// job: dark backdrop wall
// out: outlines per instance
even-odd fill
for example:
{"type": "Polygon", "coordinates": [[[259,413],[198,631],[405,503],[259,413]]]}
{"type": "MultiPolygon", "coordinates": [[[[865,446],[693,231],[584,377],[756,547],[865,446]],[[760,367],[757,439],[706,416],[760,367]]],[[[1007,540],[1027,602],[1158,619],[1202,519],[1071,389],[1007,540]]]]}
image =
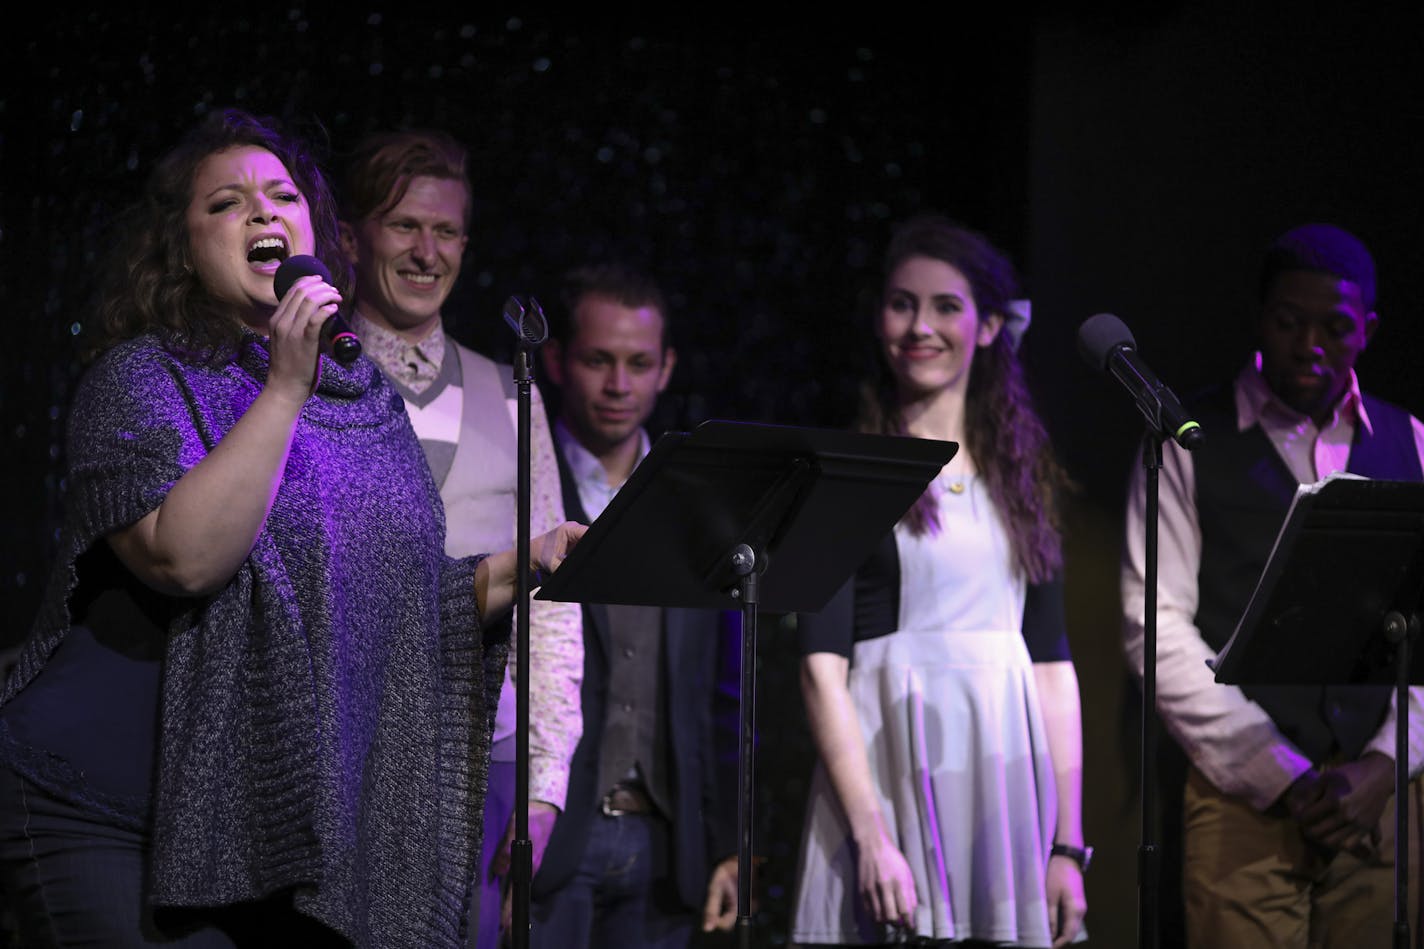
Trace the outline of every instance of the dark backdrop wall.
{"type": "MultiPolygon", "coordinates": [[[[1424,415],[1424,294],[1419,265],[1424,236],[1419,39],[1424,22],[1417,6],[1274,4],[1185,4],[1040,17],[1035,34],[1028,265],[1036,286],[1035,374],[1058,449],[1083,488],[1072,509],[1068,548],[1069,621],[1083,690],[1088,836],[1101,846],[1089,889],[1094,945],[1136,945],[1141,715],[1136,687],[1126,675],[1118,638],[1118,570],[1125,482],[1136,465],[1143,422],[1128,397],[1073,355],[1077,325],[1094,312],[1115,312],[1133,330],[1143,357],[1181,395],[1236,373],[1251,351],[1260,253],[1276,234],[1305,221],[1330,220],[1356,232],[1373,249],[1379,271],[1379,330],[1359,364],[1360,378],[1377,393],[1424,415]]],[[[1168,859],[1161,896],[1164,948],[1181,944],[1168,859]]],[[[1175,853],[1163,827],[1155,841],[1175,853]]]]}
{"type": "MultiPolygon", "coordinates": [[[[1233,369],[1246,352],[1256,256],[1274,232],[1305,219],[1332,218],[1359,231],[1380,258],[1382,331],[1361,369],[1380,392],[1421,412],[1418,257],[1421,244],[1416,15],[1316,14],[1303,5],[1212,16],[1173,5],[1100,4],[1091,14],[953,14],[949,24],[916,19],[834,23],[700,16],[681,20],[470,14],[424,17],[376,3],[333,14],[289,2],[270,16],[37,10],[38,24],[0,40],[14,80],[0,94],[0,292],[10,311],[11,342],[0,357],[0,425],[8,458],[0,567],[0,649],[23,637],[44,582],[60,502],[63,421],[99,254],[124,237],[122,210],[155,158],[204,111],[231,104],[296,121],[325,143],[332,164],[366,131],[402,125],[441,125],[473,148],[476,212],[463,278],[447,311],[455,336],[498,357],[510,349],[498,307],[511,293],[551,299],[556,274],[587,257],[631,256],[661,277],[670,293],[681,364],[654,427],[684,429],[712,416],[820,426],[844,422],[865,349],[856,321],[890,222],[918,208],[939,208],[992,235],[1022,265],[1036,320],[1023,349],[1056,441],[1083,490],[1070,509],[1070,620],[1083,688],[1088,777],[1087,826],[1101,859],[1088,883],[1095,946],[1134,944],[1137,714],[1117,646],[1116,564],[1122,489],[1139,424],[1127,399],[1078,363],[1072,334],[1088,314],[1117,311],[1161,374],[1181,391],[1233,369]]],[[[809,756],[787,621],[769,616],[761,626],[758,809],[764,820],[760,940],[782,943],[809,756]]]]}
{"type": "Polygon", "coordinates": [[[923,206],[942,207],[1023,250],[1031,24],[1005,16],[987,28],[1011,57],[968,51],[945,57],[930,38],[844,24],[809,36],[788,24],[557,19],[499,16],[418,18],[379,5],[318,17],[291,3],[276,17],[200,15],[149,17],[109,11],[54,16],[3,42],[25,81],[4,93],[4,289],[22,336],[5,354],[5,426],[21,491],[9,495],[25,538],[6,552],[3,587],[19,608],[32,603],[43,574],[65,397],[75,375],[74,346],[84,331],[96,255],[125,236],[122,212],[156,157],[204,112],[227,104],[286,118],[325,143],[331,165],[366,131],[406,125],[443,126],[467,142],[474,152],[475,214],[464,274],[447,314],[457,336],[496,355],[509,350],[499,306],[510,293],[544,293],[562,269],[589,258],[621,254],[644,263],[667,284],[683,360],[660,425],[693,423],[712,415],[833,424],[844,415],[860,353],[850,322],[856,295],[871,275],[890,220],[923,206]]]}

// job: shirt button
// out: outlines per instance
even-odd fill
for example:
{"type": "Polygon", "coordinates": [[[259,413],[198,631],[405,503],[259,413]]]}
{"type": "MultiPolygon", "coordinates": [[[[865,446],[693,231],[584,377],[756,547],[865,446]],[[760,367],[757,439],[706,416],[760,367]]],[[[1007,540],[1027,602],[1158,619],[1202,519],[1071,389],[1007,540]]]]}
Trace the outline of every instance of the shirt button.
{"type": "Polygon", "coordinates": [[[624,647],[622,651],[623,658],[632,659],[634,656],[635,652],[632,647],[624,647]]]}

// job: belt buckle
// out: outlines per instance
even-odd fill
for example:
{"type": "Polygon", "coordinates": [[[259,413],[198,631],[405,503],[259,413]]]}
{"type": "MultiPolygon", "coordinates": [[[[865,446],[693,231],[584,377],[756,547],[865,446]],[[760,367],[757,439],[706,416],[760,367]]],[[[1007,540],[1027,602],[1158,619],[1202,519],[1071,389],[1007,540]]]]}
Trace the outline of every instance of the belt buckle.
{"type": "Polygon", "coordinates": [[[602,813],[606,816],[611,817],[625,816],[628,812],[625,810],[617,808],[612,805],[613,792],[611,790],[601,798],[600,805],[602,813]]]}

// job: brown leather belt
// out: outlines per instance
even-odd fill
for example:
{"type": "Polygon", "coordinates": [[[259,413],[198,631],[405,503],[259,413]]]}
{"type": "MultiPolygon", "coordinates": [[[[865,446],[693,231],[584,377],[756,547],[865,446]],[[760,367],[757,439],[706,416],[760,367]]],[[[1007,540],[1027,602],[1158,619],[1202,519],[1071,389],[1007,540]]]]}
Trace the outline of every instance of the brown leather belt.
{"type": "Polygon", "coordinates": [[[655,807],[651,799],[643,789],[635,785],[617,784],[601,798],[601,810],[604,815],[614,817],[618,816],[650,814],[655,812],[655,807]]]}

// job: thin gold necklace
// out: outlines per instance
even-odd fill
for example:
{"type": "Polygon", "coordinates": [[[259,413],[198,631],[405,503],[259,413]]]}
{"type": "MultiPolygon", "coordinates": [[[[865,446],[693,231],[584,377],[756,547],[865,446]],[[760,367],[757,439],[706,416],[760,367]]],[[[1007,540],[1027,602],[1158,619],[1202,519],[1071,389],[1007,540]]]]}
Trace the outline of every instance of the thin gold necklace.
{"type": "Polygon", "coordinates": [[[943,481],[943,488],[952,494],[958,495],[962,494],[966,491],[967,485],[968,473],[962,472],[955,474],[946,471],[941,473],[938,480],[943,481]]]}

